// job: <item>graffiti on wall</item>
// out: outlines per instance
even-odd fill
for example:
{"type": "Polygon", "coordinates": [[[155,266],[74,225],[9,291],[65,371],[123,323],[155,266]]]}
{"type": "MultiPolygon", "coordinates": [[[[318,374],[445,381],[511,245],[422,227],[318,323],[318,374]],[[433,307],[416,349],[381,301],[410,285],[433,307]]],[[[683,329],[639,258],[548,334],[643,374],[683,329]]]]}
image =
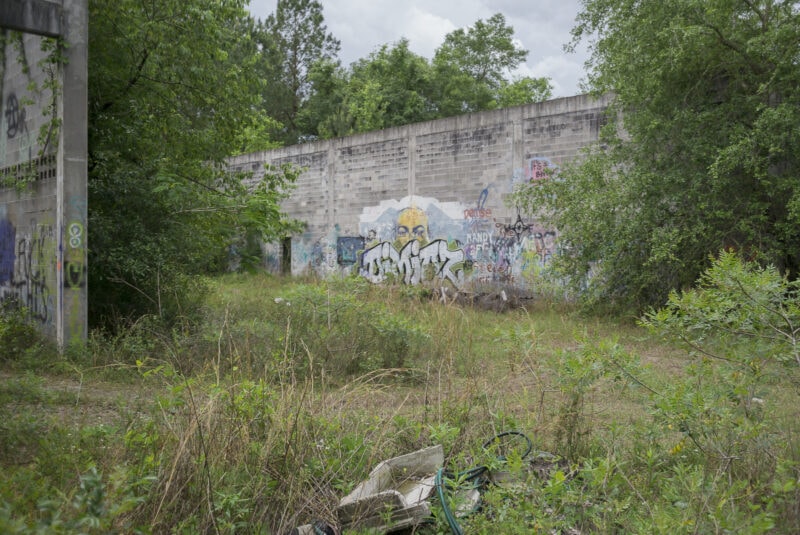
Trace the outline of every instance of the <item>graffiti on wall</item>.
{"type": "Polygon", "coordinates": [[[432,198],[410,196],[399,200],[382,201],[378,206],[365,208],[361,214],[359,228],[368,248],[362,253],[359,266],[359,274],[374,282],[384,281],[389,275],[397,276],[408,285],[438,279],[459,286],[464,281],[465,255],[461,247],[463,232],[462,216],[464,207],[461,203],[444,203],[432,198]]]}
{"type": "Polygon", "coordinates": [[[507,225],[500,223],[496,223],[497,229],[502,229],[502,233],[507,236],[514,236],[518,241],[523,236],[529,233],[532,227],[530,224],[525,224],[520,214],[518,212],[516,222],[511,225],[507,225]]]}
{"type": "Polygon", "coordinates": [[[265,249],[265,264],[268,269],[277,272],[289,272],[296,274],[311,272],[323,277],[335,274],[341,271],[341,265],[340,260],[344,260],[339,254],[344,254],[346,259],[350,253],[344,250],[340,250],[339,240],[343,233],[338,224],[321,236],[307,232],[298,239],[290,239],[265,249]]]}
{"type": "Polygon", "coordinates": [[[365,239],[359,236],[357,237],[337,237],[337,263],[341,266],[347,266],[356,264],[358,261],[358,253],[364,250],[365,244],[365,239]]]}
{"type": "Polygon", "coordinates": [[[451,241],[459,238],[463,232],[462,215],[465,207],[462,203],[450,202],[440,202],[436,199],[417,196],[409,196],[402,199],[382,201],[379,205],[364,208],[359,219],[359,235],[367,237],[367,246],[371,246],[378,242],[391,242],[398,250],[412,239],[420,241],[423,246],[434,237],[451,241]]]}
{"type": "Polygon", "coordinates": [[[419,240],[411,239],[398,251],[390,242],[382,242],[365,251],[362,255],[359,274],[372,282],[378,283],[384,281],[390,274],[399,277],[403,283],[413,285],[437,279],[448,281],[458,288],[464,281],[464,252],[459,249],[450,249],[445,240],[435,240],[423,246],[419,240]]]}
{"type": "Polygon", "coordinates": [[[307,236],[292,245],[292,259],[299,259],[298,266],[306,266],[321,275],[353,271],[375,283],[395,279],[407,284],[419,284],[438,280],[460,288],[467,282],[525,285],[531,277],[538,277],[548,265],[556,253],[557,231],[542,226],[518,211],[515,219],[510,221],[505,213],[500,217],[495,207],[502,202],[501,196],[509,192],[515,182],[541,180],[552,175],[558,167],[545,157],[534,157],[526,161],[526,167],[514,171],[512,178],[486,185],[472,203],[441,202],[434,198],[408,196],[398,200],[385,200],[376,205],[364,207],[360,215],[357,233],[349,229],[343,232],[337,224],[324,236],[307,236]]]}
{"type": "Polygon", "coordinates": [[[18,232],[10,220],[0,220],[0,299],[14,301],[26,308],[31,318],[46,324],[54,322],[55,300],[51,287],[54,283],[55,233],[52,225],[32,223],[30,233],[18,232]]]}
{"type": "Polygon", "coordinates": [[[16,93],[10,93],[7,98],[4,114],[6,122],[6,132],[9,139],[13,139],[17,134],[19,132],[25,129],[25,108],[20,108],[16,93]]]}
{"type": "Polygon", "coordinates": [[[553,230],[544,230],[533,233],[535,246],[534,249],[541,266],[546,266],[551,260],[556,253],[556,243],[557,233],[553,230]]]}
{"type": "Polygon", "coordinates": [[[545,157],[535,157],[527,159],[524,171],[525,178],[530,182],[535,182],[546,179],[553,176],[557,173],[558,167],[549,159],[545,157]]]}

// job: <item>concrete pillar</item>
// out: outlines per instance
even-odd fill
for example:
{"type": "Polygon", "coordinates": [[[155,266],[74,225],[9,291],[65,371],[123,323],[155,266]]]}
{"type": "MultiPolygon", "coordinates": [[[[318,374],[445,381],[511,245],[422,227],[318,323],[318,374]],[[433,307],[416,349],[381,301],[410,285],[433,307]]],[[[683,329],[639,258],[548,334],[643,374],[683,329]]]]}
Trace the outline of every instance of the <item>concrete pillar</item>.
{"type": "Polygon", "coordinates": [[[326,171],[327,203],[325,208],[326,218],[326,228],[328,231],[333,228],[336,222],[336,186],[335,182],[336,170],[336,161],[337,153],[335,144],[338,144],[338,140],[332,139],[327,141],[327,173],[326,171]]]}
{"type": "Polygon", "coordinates": [[[408,180],[408,186],[407,195],[414,195],[416,190],[416,182],[417,144],[416,131],[412,128],[406,127],[407,137],[408,162],[408,171],[409,175],[408,180]]]}
{"type": "MultiPolygon", "coordinates": [[[[42,275],[36,282],[40,286],[33,303],[41,309],[37,317],[46,335],[54,337],[61,348],[69,344],[85,342],[87,331],[87,220],[88,90],[88,0],[0,0],[0,27],[40,36],[62,38],[66,46],[62,52],[67,57],[59,72],[60,90],[56,89],[57,117],[60,121],[57,140],[48,139],[49,146],[57,145],[57,154],[42,154],[47,158],[34,157],[35,150],[44,151],[43,147],[29,146],[26,154],[17,150],[12,161],[6,164],[9,171],[15,165],[30,163],[39,166],[39,182],[22,196],[12,190],[2,192],[2,211],[15,221],[20,232],[38,236],[43,240],[37,266],[42,275]],[[49,175],[46,167],[55,155],[55,177],[49,175]]],[[[38,127],[49,113],[44,111],[45,102],[37,101],[28,108],[29,130],[38,127]]],[[[32,284],[31,280],[22,280],[22,284],[32,284]]]]}
{"type": "Polygon", "coordinates": [[[64,67],[62,95],[59,113],[63,120],[59,143],[59,175],[57,221],[61,233],[58,253],[61,278],[60,285],[60,319],[57,329],[58,344],[62,347],[68,344],[85,342],[87,331],[88,303],[87,286],[87,217],[88,193],[87,188],[88,128],[88,0],[64,0],[64,39],[67,44],[66,52],[67,62],[64,67]]]}

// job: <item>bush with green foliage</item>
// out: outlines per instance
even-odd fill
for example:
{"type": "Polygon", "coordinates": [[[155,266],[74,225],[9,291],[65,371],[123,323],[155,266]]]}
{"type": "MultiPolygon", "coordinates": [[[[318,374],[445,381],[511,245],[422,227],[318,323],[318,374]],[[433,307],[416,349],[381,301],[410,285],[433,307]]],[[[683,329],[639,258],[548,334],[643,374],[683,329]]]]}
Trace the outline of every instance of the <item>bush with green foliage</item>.
{"type": "MultiPolygon", "coordinates": [[[[778,405],[785,402],[778,385],[787,384],[795,391],[800,374],[797,346],[800,323],[799,283],[790,281],[773,266],[763,267],[731,251],[722,251],[699,280],[696,288],[680,293],[673,291],[666,306],[645,315],[641,324],[687,348],[692,359],[684,376],[664,385],[654,399],[653,413],[656,423],[680,432],[681,438],[671,450],[685,460],[675,468],[683,468],[682,488],[675,492],[703,500],[696,504],[698,511],[721,523],[772,527],[798,493],[785,471],[787,466],[798,466],[798,451],[785,450],[785,431],[772,416],[778,405]],[[751,509],[745,519],[742,507],[751,509]]],[[[796,510],[786,519],[795,523],[799,520],[796,510]]]]}
{"type": "Polygon", "coordinates": [[[800,15],[795,1],[675,0],[640,2],[629,0],[586,0],[573,31],[574,43],[589,40],[588,88],[597,93],[615,95],[600,142],[571,164],[563,165],[554,179],[526,185],[513,201],[531,214],[546,214],[559,232],[560,252],[556,259],[575,289],[581,291],[589,279],[588,291],[576,292],[585,304],[636,312],[663,305],[670,290],[688,288],[710,264],[709,257],[723,247],[733,247],[795,278],[800,277],[800,128],[800,68],[796,59],[800,41],[800,15]]]}
{"type": "Polygon", "coordinates": [[[251,232],[268,241],[296,229],[280,211],[280,204],[297,173],[289,169],[267,170],[263,181],[254,187],[243,173],[230,173],[224,159],[244,151],[264,150],[273,146],[265,131],[275,122],[264,114],[261,100],[264,81],[256,67],[261,53],[253,35],[254,29],[244,1],[164,0],[149,5],[133,0],[92,0],[89,4],[89,144],[88,156],[89,250],[89,302],[91,325],[114,329],[145,314],[155,314],[174,324],[192,315],[203,299],[202,275],[222,272],[228,268],[228,247],[251,232]]]}
{"type": "Polygon", "coordinates": [[[721,251],[709,269],[700,277],[695,289],[683,292],[672,291],[665,307],[646,314],[643,323],[687,344],[692,350],[707,357],[754,372],[776,362],[791,368],[800,367],[800,280],[790,280],[773,265],[763,267],[756,262],[748,261],[734,251],[721,251]]]}
{"type": "Polygon", "coordinates": [[[17,360],[37,345],[42,338],[29,319],[26,310],[13,301],[4,301],[0,306],[0,349],[0,362],[17,360]]]}

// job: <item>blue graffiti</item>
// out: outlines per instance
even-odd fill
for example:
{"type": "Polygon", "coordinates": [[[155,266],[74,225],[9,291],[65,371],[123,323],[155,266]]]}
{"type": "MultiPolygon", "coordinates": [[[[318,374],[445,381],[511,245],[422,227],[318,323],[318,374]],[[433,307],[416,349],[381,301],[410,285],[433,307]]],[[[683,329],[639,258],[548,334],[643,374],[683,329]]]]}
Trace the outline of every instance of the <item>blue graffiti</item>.
{"type": "Polygon", "coordinates": [[[16,257],[15,253],[16,231],[13,224],[7,220],[0,220],[0,285],[7,284],[13,280],[15,263],[16,257]]]}

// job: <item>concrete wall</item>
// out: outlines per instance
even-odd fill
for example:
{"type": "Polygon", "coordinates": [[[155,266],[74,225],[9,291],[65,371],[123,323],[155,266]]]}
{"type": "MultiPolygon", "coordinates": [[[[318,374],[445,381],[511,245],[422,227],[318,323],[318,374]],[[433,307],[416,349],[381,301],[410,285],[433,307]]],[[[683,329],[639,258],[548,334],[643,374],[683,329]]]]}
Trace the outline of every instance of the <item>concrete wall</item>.
{"type": "Polygon", "coordinates": [[[88,0],[66,0],[62,3],[42,0],[4,0],[0,10],[0,160],[0,255],[0,300],[14,299],[26,307],[43,332],[61,344],[85,341],[87,307],[86,284],[87,68],[88,0]],[[50,55],[43,47],[47,36],[60,33],[68,45],[64,52],[67,56],[66,62],[47,66],[41,62],[50,55]]]}
{"type": "MultiPolygon", "coordinates": [[[[539,180],[576,156],[581,148],[597,140],[609,98],[594,99],[583,95],[530,105],[473,114],[240,156],[231,160],[232,169],[253,172],[258,180],[269,166],[291,163],[305,168],[292,195],[283,205],[288,214],[309,224],[305,233],[291,238],[291,272],[296,275],[310,270],[323,275],[356,271],[376,283],[392,275],[412,284],[434,279],[459,287],[472,283],[496,283],[526,287],[555,254],[553,242],[558,230],[548,228],[504,203],[516,183],[539,180]]],[[[278,270],[282,249],[275,245],[268,247],[268,265],[278,270]]]]}

